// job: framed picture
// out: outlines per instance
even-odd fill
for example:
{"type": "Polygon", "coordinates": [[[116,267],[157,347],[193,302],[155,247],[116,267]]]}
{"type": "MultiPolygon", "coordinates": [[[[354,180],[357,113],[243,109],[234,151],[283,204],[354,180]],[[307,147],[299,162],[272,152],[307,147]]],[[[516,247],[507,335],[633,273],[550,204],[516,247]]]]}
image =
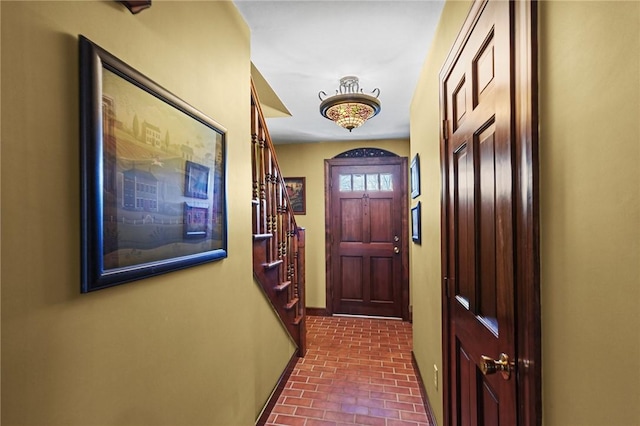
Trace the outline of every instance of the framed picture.
{"type": "Polygon", "coordinates": [[[208,198],[209,167],[186,160],[185,179],[185,196],[190,197],[204,199],[208,198]]]}
{"type": "Polygon", "coordinates": [[[80,37],[81,204],[81,292],[88,292],[220,259],[227,257],[227,227],[225,141],[226,130],[219,124],[84,37],[80,37]]]}
{"type": "Polygon", "coordinates": [[[417,205],[411,208],[412,235],[412,240],[414,243],[421,244],[421,203],[418,201],[417,205]]]}
{"type": "Polygon", "coordinates": [[[410,169],[411,173],[410,177],[411,187],[411,197],[414,198],[418,197],[420,194],[420,173],[419,154],[416,154],[411,162],[410,169]]]}
{"type": "Polygon", "coordinates": [[[185,202],[184,205],[184,234],[185,238],[201,238],[206,237],[208,224],[208,207],[206,206],[201,207],[185,202]]]}
{"type": "Polygon", "coordinates": [[[305,177],[284,177],[285,184],[294,214],[302,215],[306,214],[306,196],[305,177]]]}

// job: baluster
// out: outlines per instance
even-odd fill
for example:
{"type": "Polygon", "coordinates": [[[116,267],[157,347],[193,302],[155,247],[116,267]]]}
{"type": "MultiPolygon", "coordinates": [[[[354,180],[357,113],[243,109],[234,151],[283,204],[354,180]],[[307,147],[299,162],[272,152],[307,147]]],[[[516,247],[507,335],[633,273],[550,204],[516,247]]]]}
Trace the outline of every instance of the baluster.
{"type": "Polygon", "coordinates": [[[279,203],[279,220],[281,228],[281,233],[280,237],[281,243],[283,247],[283,259],[286,268],[286,262],[288,249],[286,241],[286,236],[288,231],[288,227],[285,218],[286,218],[285,213],[286,213],[284,200],[286,188],[285,189],[281,176],[278,180],[280,190],[279,203]]]}
{"type": "MultiPolygon", "coordinates": [[[[265,213],[266,217],[266,232],[273,235],[273,228],[271,219],[272,217],[272,211],[271,207],[273,202],[272,190],[271,175],[271,154],[270,150],[265,150],[265,185],[266,209],[265,213]]],[[[272,242],[269,242],[268,247],[268,261],[271,262],[274,260],[273,253],[273,246],[272,242]]]]}
{"type": "MultiPolygon", "coordinates": [[[[290,265],[289,260],[290,256],[288,242],[289,230],[288,215],[286,209],[285,199],[286,199],[285,193],[286,189],[283,184],[282,186],[281,184],[282,192],[281,221],[282,225],[282,236],[281,236],[284,254],[283,252],[283,273],[286,277],[287,280],[290,280],[290,265]]],[[[288,298],[291,300],[291,297],[288,298]]]]}
{"type": "Polygon", "coordinates": [[[277,175],[276,181],[276,185],[278,189],[278,220],[279,232],[278,237],[280,252],[282,262],[280,266],[280,275],[282,280],[285,281],[287,280],[287,249],[285,241],[286,227],[283,218],[284,218],[283,211],[284,206],[283,202],[284,198],[284,191],[281,177],[277,175]]]}
{"type": "Polygon", "coordinates": [[[268,233],[267,226],[266,227],[267,212],[266,208],[267,204],[266,195],[267,197],[266,188],[266,180],[267,174],[265,158],[268,152],[265,148],[265,140],[263,130],[261,126],[259,126],[258,130],[259,162],[259,166],[260,170],[258,175],[259,179],[259,219],[260,233],[268,233]]]}
{"type": "Polygon", "coordinates": [[[298,262],[297,232],[293,231],[292,234],[292,249],[293,253],[292,264],[292,278],[294,297],[298,298],[299,302],[296,311],[296,317],[299,317],[301,312],[303,302],[300,296],[299,289],[298,275],[297,260],[298,262]]]}
{"type": "Polygon", "coordinates": [[[252,165],[252,201],[253,205],[252,214],[252,225],[254,234],[260,234],[264,232],[260,225],[260,215],[261,211],[260,206],[259,179],[260,172],[259,167],[260,154],[260,149],[258,145],[258,139],[257,126],[259,117],[258,116],[258,111],[252,98],[251,107],[251,145],[252,153],[251,157],[252,165]]]}
{"type": "Polygon", "coordinates": [[[269,201],[269,215],[270,231],[274,237],[271,240],[271,262],[279,259],[278,237],[277,210],[277,197],[276,174],[276,167],[274,161],[273,153],[270,148],[268,157],[269,159],[270,182],[269,201]]]}
{"type": "MultiPolygon", "coordinates": [[[[290,266],[290,275],[289,280],[291,281],[293,289],[292,289],[294,297],[298,297],[297,287],[296,270],[296,258],[297,254],[295,248],[295,234],[294,225],[295,224],[291,223],[291,227],[289,233],[289,237],[290,259],[289,258],[290,266]]],[[[297,310],[299,309],[299,304],[297,310]]],[[[296,313],[296,317],[298,316],[296,313]]]]}

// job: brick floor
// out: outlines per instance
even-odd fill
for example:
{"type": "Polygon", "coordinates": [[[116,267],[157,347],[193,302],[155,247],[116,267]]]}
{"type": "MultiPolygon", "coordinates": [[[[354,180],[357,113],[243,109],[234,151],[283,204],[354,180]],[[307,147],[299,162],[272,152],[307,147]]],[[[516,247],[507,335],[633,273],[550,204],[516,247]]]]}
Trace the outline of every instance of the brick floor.
{"type": "Polygon", "coordinates": [[[412,339],[411,323],[394,320],[342,317],[323,317],[307,316],[307,333],[308,351],[306,357],[298,361],[283,391],[268,418],[267,425],[322,426],[362,425],[387,426],[430,426],[421,397],[418,383],[411,359],[412,339]]]}

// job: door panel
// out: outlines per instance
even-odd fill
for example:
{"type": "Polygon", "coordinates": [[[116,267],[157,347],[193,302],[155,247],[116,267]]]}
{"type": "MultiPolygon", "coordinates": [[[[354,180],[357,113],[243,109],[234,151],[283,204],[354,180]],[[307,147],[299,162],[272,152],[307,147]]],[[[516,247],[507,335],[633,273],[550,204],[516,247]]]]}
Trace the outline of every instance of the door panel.
{"type": "Polygon", "coordinates": [[[393,260],[387,257],[372,257],[370,261],[371,263],[371,293],[370,298],[373,303],[394,303],[393,272],[393,260]]]}
{"type": "Polygon", "coordinates": [[[478,315],[495,320],[497,318],[496,287],[496,206],[495,188],[496,184],[495,173],[496,162],[493,126],[480,133],[478,139],[479,162],[478,184],[480,209],[478,211],[479,236],[478,259],[479,272],[478,277],[479,282],[478,289],[479,294],[477,298],[478,302],[477,311],[478,315]]]}
{"type": "Polygon", "coordinates": [[[363,273],[362,257],[355,257],[343,256],[341,259],[340,272],[341,280],[344,284],[341,290],[341,297],[345,300],[358,301],[362,301],[364,297],[363,292],[363,273]]]}
{"type": "MultiPolygon", "coordinates": [[[[453,154],[453,184],[455,189],[453,202],[455,225],[459,241],[471,242],[473,235],[473,178],[471,159],[467,144],[463,142],[453,154]]],[[[455,294],[468,306],[473,294],[472,282],[473,266],[470,261],[474,255],[474,244],[456,244],[454,248],[457,267],[457,275],[455,294]]]]}
{"type": "Polygon", "coordinates": [[[481,417],[483,420],[482,424],[500,426],[499,413],[499,402],[496,394],[481,374],[477,377],[482,381],[482,388],[480,396],[482,403],[481,403],[482,413],[481,417]]]}
{"type": "Polygon", "coordinates": [[[327,230],[328,248],[328,307],[332,313],[385,316],[406,318],[408,314],[408,293],[406,239],[406,219],[407,211],[406,176],[407,172],[406,159],[397,157],[388,158],[327,160],[328,198],[328,226],[327,230]]]}
{"type": "Polygon", "coordinates": [[[370,208],[369,216],[370,224],[370,240],[372,243],[379,242],[390,242],[393,238],[392,227],[393,213],[393,198],[380,199],[370,198],[369,202],[370,208]]]}
{"type": "Polygon", "coordinates": [[[340,231],[341,242],[357,242],[363,240],[364,223],[363,208],[363,199],[343,199],[340,200],[340,212],[341,216],[340,220],[341,232],[340,231]]]}

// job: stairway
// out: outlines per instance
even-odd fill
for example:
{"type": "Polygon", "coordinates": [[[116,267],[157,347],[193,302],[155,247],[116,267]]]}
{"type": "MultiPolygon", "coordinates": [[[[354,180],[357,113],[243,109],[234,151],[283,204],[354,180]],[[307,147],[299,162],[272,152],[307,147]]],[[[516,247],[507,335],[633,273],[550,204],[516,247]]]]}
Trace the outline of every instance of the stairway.
{"type": "Polygon", "coordinates": [[[278,165],[274,147],[269,135],[253,81],[251,81],[251,131],[253,187],[252,198],[253,216],[253,266],[255,279],[260,285],[286,329],[298,348],[298,356],[303,357],[306,351],[305,274],[305,229],[297,226],[287,191],[278,165]]]}

